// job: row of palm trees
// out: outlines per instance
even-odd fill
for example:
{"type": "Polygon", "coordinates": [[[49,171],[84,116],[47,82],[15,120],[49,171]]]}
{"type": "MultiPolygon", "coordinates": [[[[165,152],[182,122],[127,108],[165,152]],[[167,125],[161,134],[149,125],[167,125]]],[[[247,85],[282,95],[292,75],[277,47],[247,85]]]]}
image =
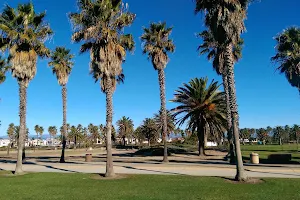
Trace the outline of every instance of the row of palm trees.
{"type": "MultiPolygon", "coordinates": [[[[127,51],[133,51],[135,45],[132,34],[124,34],[124,29],[132,24],[136,16],[128,10],[128,6],[123,4],[121,0],[78,0],[79,11],[69,15],[73,28],[72,42],[81,43],[80,53],[90,52],[90,63],[91,73],[96,81],[100,81],[101,90],[106,94],[106,141],[107,155],[106,176],[114,176],[112,157],[111,144],[112,114],[113,108],[112,97],[117,84],[124,80],[122,65],[125,59],[127,51]]],[[[0,45],[0,50],[8,53],[8,60],[12,74],[18,81],[20,101],[20,130],[18,158],[16,168],[17,174],[22,172],[21,151],[23,147],[23,138],[26,128],[26,90],[29,83],[35,76],[37,58],[51,57],[52,61],[49,63],[57,77],[62,88],[63,104],[63,125],[64,129],[61,162],[64,162],[64,157],[66,126],[66,99],[67,93],[66,86],[69,74],[73,65],[72,57],[69,50],[59,46],[52,54],[46,47],[44,43],[53,33],[48,24],[44,22],[45,13],[36,14],[32,3],[18,5],[16,9],[6,6],[0,16],[0,28],[1,32],[0,45]]],[[[203,13],[206,30],[199,35],[203,38],[203,44],[199,45],[200,54],[208,53],[208,59],[213,59],[213,67],[222,77],[226,100],[227,122],[226,128],[237,158],[237,180],[246,180],[247,176],[244,172],[239,139],[239,121],[234,74],[234,65],[241,56],[241,35],[245,30],[244,21],[246,17],[248,5],[251,0],[195,0],[195,13],[203,13]]],[[[174,52],[175,46],[169,37],[173,28],[167,28],[166,23],[152,23],[149,28],[144,28],[144,33],[141,37],[143,44],[143,51],[152,62],[154,69],[158,71],[160,89],[161,111],[163,123],[162,129],[164,144],[164,162],[167,162],[167,149],[166,142],[167,126],[165,90],[165,80],[164,69],[169,61],[168,52],[174,52]]],[[[281,63],[280,67],[284,72],[292,85],[299,88],[299,47],[293,43],[299,44],[299,40],[291,40],[284,32],[283,36],[279,36],[277,49],[278,54],[272,59],[281,63]]],[[[181,119],[182,122],[188,120],[192,121],[189,125],[199,132],[204,131],[203,124],[206,129],[221,130],[221,127],[216,127],[213,120],[201,115],[201,111],[189,110],[184,107],[177,108],[182,113],[192,113],[181,119]]],[[[203,109],[214,110],[215,103],[208,104],[204,101],[203,109]]],[[[177,96],[182,99],[186,98],[179,89],[177,96]]],[[[194,80],[195,84],[205,80],[194,80]]],[[[297,39],[298,35],[292,37],[297,39]]],[[[295,29],[294,33],[300,30],[295,29]]],[[[192,106],[194,102],[190,102],[192,106]]]]}

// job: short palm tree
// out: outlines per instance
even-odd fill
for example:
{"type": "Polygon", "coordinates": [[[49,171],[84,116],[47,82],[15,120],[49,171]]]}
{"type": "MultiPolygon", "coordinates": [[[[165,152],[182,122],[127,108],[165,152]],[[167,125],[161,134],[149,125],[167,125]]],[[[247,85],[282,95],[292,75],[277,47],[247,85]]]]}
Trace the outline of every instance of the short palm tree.
{"type": "Polygon", "coordinates": [[[19,86],[20,108],[19,112],[20,120],[20,132],[18,146],[17,163],[15,173],[18,174],[23,172],[22,167],[22,150],[24,146],[24,137],[26,133],[26,112],[27,90],[28,84],[36,76],[36,66],[38,57],[44,58],[50,54],[49,50],[46,48],[44,43],[48,37],[52,34],[52,32],[48,24],[46,24],[44,20],[45,16],[45,12],[39,14],[35,13],[34,7],[32,3],[25,4],[20,4],[15,9],[7,5],[4,8],[0,16],[0,51],[8,51],[9,56],[8,58],[11,68],[12,76],[17,79],[19,86]]]}
{"type": "Polygon", "coordinates": [[[143,53],[148,54],[148,58],[151,59],[154,69],[158,71],[158,75],[160,90],[161,110],[163,122],[163,131],[164,151],[164,155],[163,162],[168,162],[167,145],[166,139],[167,133],[167,118],[166,105],[165,82],[165,75],[164,70],[169,60],[168,55],[169,52],[173,53],[175,50],[175,46],[172,40],[169,38],[172,31],[172,28],[167,27],[166,22],[162,23],[151,23],[149,28],[144,28],[144,32],[141,38],[143,45],[143,53]]]}
{"type": "Polygon", "coordinates": [[[114,176],[111,143],[113,103],[112,100],[113,94],[116,88],[116,84],[124,79],[124,76],[122,72],[122,63],[124,62],[126,55],[126,51],[133,51],[135,45],[132,34],[124,34],[124,29],[132,24],[135,18],[135,14],[129,12],[127,5],[123,4],[122,0],[78,0],[79,12],[70,14],[70,18],[72,22],[74,32],[71,39],[76,42],[81,42],[85,43],[81,47],[80,52],[85,52],[89,51],[91,59],[90,66],[92,75],[96,81],[100,80],[101,89],[106,95],[106,145],[107,151],[106,172],[105,176],[108,177],[114,176]]]}
{"type": "MultiPolygon", "coordinates": [[[[174,133],[176,128],[175,125],[175,118],[169,110],[167,110],[167,133],[168,137],[171,133],[174,133]]],[[[154,119],[158,128],[158,131],[162,133],[163,127],[163,118],[161,112],[162,111],[158,111],[160,112],[154,115],[154,119]]]]}
{"type": "Polygon", "coordinates": [[[232,130],[234,139],[235,147],[235,151],[237,160],[236,165],[236,175],[235,179],[238,181],[245,181],[247,177],[244,171],[243,163],[240,146],[239,133],[239,125],[238,110],[235,84],[234,71],[234,62],[233,49],[235,45],[237,45],[240,40],[241,33],[245,30],[245,26],[244,21],[246,17],[248,5],[252,0],[221,0],[217,1],[213,0],[196,0],[196,5],[195,12],[197,13],[201,12],[204,13],[204,19],[206,27],[210,30],[213,36],[215,41],[225,47],[225,51],[224,58],[226,66],[223,73],[228,77],[228,86],[232,123],[232,130]]]}
{"type": "Polygon", "coordinates": [[[123,144],[125,147],[126,143],[126,138],[128,139],[131,135],[131,140],[132,138],[132,134],[134,130],[134,128],[133,121],[128,117],[123,116],[120,120],[117,121],[118,130],[119,134],[119,138],[120,136],[123,140],[123,144]]]}
{"type": "Polygon", "coordinates": [[[94,124],[89,124],[88,127],[88,132],[90,133],[91,139],[93,142],[94,143],[95,143],[98,141],[96,140],[100,138],[99,130],[98,126],[92,125],[94,124]]]}
{"type": "Polygon", "coordinates": [[[275,37],[276,43],[277,41],[276,50],[276,54],[272,59],[275,63],[279,65],[277,69],[286,76],[287,79],[292,86],[297,88],[300,93],[300,28],[296,27],[290,27],[282,32],[282,33],[275,37]]]}
{"type": "Polygon", "coordinates": [[[226,130],[226,106],[225,93],[219,91],[220,86],[218,82],[212,81],[209,85],[208,78],[195,78],[190,81],[189,84],[185,84],[176,91],[174,98],[172,102],[179,104],[180,105],[173,109],[174,115],[178,117],[178,123],[180,126],[187,122],[188,128],[193,131],[197,131],[197,134],[199,142],[199,156],[205,156],[204,145],[204,137],[206,131],[221,133],[226,130]]]}
{"type": "Polygon", "coordinates": [[[62,86],[62,92],[63,112],[63,129],[64,131],[62,135],[62,151],[60,159],[60,163],[64,163],[65,161],[66,136],[67,132],[67,87],[66,87],[70,73],[74,64],[72,61],[73,56],[74,55],[70,54],[70,50],[65,48],[66,47],[56,47],[56,48],[51,54],[51,60],[48,64],[52,67],[52,73],[56,75],[59,85],[62,86]]]}

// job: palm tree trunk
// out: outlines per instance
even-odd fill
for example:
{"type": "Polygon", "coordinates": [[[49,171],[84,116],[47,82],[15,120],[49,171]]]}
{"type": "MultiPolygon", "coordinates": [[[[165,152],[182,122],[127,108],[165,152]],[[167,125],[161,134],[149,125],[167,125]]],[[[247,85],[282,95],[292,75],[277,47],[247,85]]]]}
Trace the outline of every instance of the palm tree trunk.
{"type": "Polygon", "coordinates": [[[248,178],[247,177],[244,171],[243,163],[240,146],[239,133],[238,104],[237,106],[236,93],[235,83],[234,72],[234,65],[232,51],[232,44],[231,44],[227,46],[225,55],[226,57],[226,61],[228,80],[228,85],[230,101],[231,114],[232,118],[232,128],[235,147],[235,151],[237,159],[236,165],[237,169],[236,175],[235,179],[238,181],[244,181],[248,178]]]}
{"type": "Polygon", "coordinates": [[[205,156],[205,135],[204,137],[205,133],[205,128],[198,123],[197,131],[198,141],[199,142],[198,145],[198,151],[199,151],[198,155],[201,156],[205,156]]]}
{"type": "Polygon", "coordinates": [[[67,110],[67,89],[65,85],[62,88],[62,93],[63,109],[63,128],[62,145],[62,151],[60,161],[60,163],[65,163],[65,154],[66,142],[67,126],[67,112],[66,114],[67,110]]]}
{"type": "Polygon", "coordinates": [[[16,162],[15,174],[19,174],[23,172],[22,167],[22,158],[24,143],[24,137],[26,129],[26,124],[25,126],[26,120],[26,97],[26,87],[25,83],[20,81],[19,84],[19,94],[20,102],[19,109],[20,125],[18,141],[17,164],[16,162]]]}
{"type": "Polygon", "coordinates": [[[108,77],[107,80],[106,100],[106,143],[107,156],[106,161],[106,172],[105,177],[111,177],[115,176],[113,167],[112,150],[111,132],[112,130],[112,120],[113,104],[112,100],[113,96],[112,85],[112,81],[110,77],[108,77]]]}
{"type": "Polygon", "coordinates": [[[10,154],[10,152],[11,140],[7,147],[7,156],[11,155],[10,154]]]}
{"type": "Polygon", "coordinates": [[[162,163],[163,162],[168,162],[168,156],[167,143],[166,139],[167,135],[167,120],[166,103],[165,86],[165,76],[164,71],[163,69],[159,69],[158,72],[159,81],[160,91],[161,108],[161,112],[163,123],[163,132],[162,136],[164,145],[164,154],[162,163]]]}
{"type": "Polygon", "coordinates": [[[228,86],[228,78],[226,74],[223,74],[222,77],[223,81],[223,85],[226,99],[227,115],[226,114],[227,120],[227,133],[229,144],[229,149],[230,163],[235,163],[235,159],[234,146],[232,134],[232,122],[231,117],[230,100],[228,86]]]}

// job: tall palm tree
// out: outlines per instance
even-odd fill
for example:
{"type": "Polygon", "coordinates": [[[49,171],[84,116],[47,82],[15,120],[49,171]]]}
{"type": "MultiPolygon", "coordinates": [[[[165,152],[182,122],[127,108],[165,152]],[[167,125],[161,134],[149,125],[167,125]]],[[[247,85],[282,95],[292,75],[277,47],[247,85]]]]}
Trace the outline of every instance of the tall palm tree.
{"type": "MultiPolygon", "coordinates": [[[[176,128],[175,125],[175,118],[169,110],[167,110],[167,133],[168,137],[171,133],[174,133],[176,128]]],[[[158,111],[160,112],[154,115],[154,119],[158,128],[158,131],[162,133],[164,123],[163,121],[163,117],[161,113],[161,111],[158,111]]],[[[163,137],[163,134],[162,135],[163,137]]]]}
{"type": "Polygon", "coordinates": [[[290,27],[275,37],[276,43],[277,41],[276,50],[276,55],[270,59],[280,66],[276,67],[279,71],[279,72],[284,74],[289,82],[292,86],[297,88],[300,93],[300,28],[298,27],[290,27]]]}
{"type": "Polygon", "coordinates": [[[20,107],[19,111],[20,121],[20,132],[18,146],[17,163],[15,173],[18,174],[23,172],[22,167],[22,150],[24,146],[24,138],[26,131],[26,119],[27,89],[29,82],[36,76],[36,66],[38,57],[43,58],[50,55],[49,49],[47,49],[44,43],[47,39],[53,33],[49,26],[44,20],[46,14],[45,12],[38,14],[35,11],[32,3],[25,4],[20,4],[15,9],[7,5],[4,8],[0,16],[0,51],[8,51],[9,56],[8,58],[11,68],[12,76],[17,79],[19,86],[20,107]]]}
{"type": "Polygon", "coordinates": [[[195,78],[190,81],[189,84],[185,84],[176,91],[174,99],[170,101],[180,105],[170,111],[173,111],[175,116],[179,116],[178,121],[180,126],[187,122],[188,127],[192,132],[197,131],[197,134],[199,142],[199,146],[198,148],[200,157],[205,155],[204,142],[205,132],[207,131],[214,132],[222,134],[226,129],[226,106],[225,93],[219,91],[220,85],[213,80],[209,85],[208,78],[195,78]]]}
{"type": "MultiPolygon", "coordinates": [[[[219,44],[214,37],[212,31],[208,30],[205,30],[199,34],[199,38],[200,36],[202,38],[203,42],[198,48],[198,50],[201,56],[202,55],[207,54],[207,58],[208,60],[212,60],[213,69],[217,72],[217,74],[222,76],[224,92],[225,92],[227,107],[227,131],[228,139],[230,142],[230,148],[229,152],[230,158],[230,162],[235,162],[234,148],[234,144],[232,134],[232,128],[231,130],[232,124],[231,115],[230,102],[228,86],[228,78],[226,74],[225,67],[226,66],[225,59],[226,48],[223,44],[219,44]]],[[[243,39],[240,39],[233,49],[233,54],[234,62],[236,63],[242,56],[242,51],[243,39]]]]}
{"type": "Polygon", "coordinates": [[[163,162],[168,162],[167,145],[166,139],[167,133],[167,118],[166,105],[165,82],[165,75],[164,70],[169,60],[168,55],[169,52],[173,53],[175,50],[175,46],[172,40],[169,38],[172,31],[172,28],[167,27],[166,22],[160,23],[151,23],[149,28],[144,28],[144,32],[141,38],[143,45],[143,53],[148,54],[148,58],[151,59],[154,69],[158,71],[158,74],[160,90],[161,110],[163,122],[163,133],[164,151],[164,155],[163,162]]]}
{"type": "Polygon", "coordinates": [[[132,24],[135,18],[135,14],[129,12],[127,4],[123,4],[122,0],[78,0],[79,12],[70,14],[70,18],[72,22],[74,32],[71,39],[76,42],[81,42],[85,43],[81,47],[80,52],[85,52],[89,51],[91,59],[90,66],[92,75],[96,81],[100,80],[101,89],[106,95],[106,147],[107,151],[106,170],[105,176],[108,177],[114,176],[112,153],[112,144],[111,140],[112,124],[113,102],[112,103],[113,94],[116,88],[116,84],[124,79],[124,76],[122,72],[122,63],[124,62],[126,55],[126,51],[133,51],[135,45],[132,34],[124,34],[124,29],[132,24]]]}
{"type": "Polygon", "coordinates": [[[134,130],[134,128],[133,121],[128,117],[123,116],[120,120],[117,121],[117,123],[119,135],[123,140],[123,144],[125,147],[126,143],[126,138],[129,139],[130,135],[132,140],[132,134],[134,130]]]}
{"type": "Polygon", "coordinates": [[[70,54],[70,49],[66,49],[65,47],[56,47],[56,48],[51,54],[51,60],[48,64],[53,67],[52,68],[52,72],[56,75],[59,85],[62,86],[62,90],[63,114],[63,124],[62,145],[62,151],[60,159],[60,163],[64,163],[65,161],[66,136],[67,132],[67,87],[66,87],[70,73],[74,64],[72,60],[74,56],[73,54],[70,54]]]}
{"type": "Polygon", "coordinates": [[[239,126],[238,109],[236,97],[236,93],[234,73],[234,63],[233,48],[237,45],[240,40],[240,36],[243,31],[245,31],[245,26],[244,21],[246,17],[248,5],[252,0],[196,0],[196,6],[195,11],[196,13],[203,12],[204,14],[204,19],[206,27],[210,30],[216,42],[221,45],[225,48],[224,61],[225,59],[225,68],[223,71],[228,79],[228,92],[230,104],[232,126],[232,130],[234,139],[236,158],[237,158],[236,167],[237,171],[235,179],[238,181],[245,181],[247,177],[244,170],[240,146],[239,135],[239,126]]]}

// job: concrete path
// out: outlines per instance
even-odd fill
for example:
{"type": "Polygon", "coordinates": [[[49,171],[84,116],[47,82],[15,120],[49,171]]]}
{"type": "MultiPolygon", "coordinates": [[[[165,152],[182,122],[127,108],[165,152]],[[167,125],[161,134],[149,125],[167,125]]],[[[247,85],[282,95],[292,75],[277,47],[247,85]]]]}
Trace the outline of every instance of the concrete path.
{"type": "MultiPolygon", "coordinates": [[[[124,174],[154,174],[177,175],[209,176],[228,177],[235,177],[235,166],[227,164],[186,164],[170,163],[166,164],[156,163],[138,163],[116,162],[115,161],[114,166],[115,173],[124,174]]],[[[71,173],[105,173],[105,162],[95,162],[87,163],[79,161],[61,164],[54,161],[44,160],[46,161],[30,159],[23,166],[23,170],[26,172],[48,172],[71,173]]],[[[245,166],[248,177],[263,177],[286,178],[300,178],[300,170],[299,166],[271,166],[260,165],[256,166],[245,166]]],[[[13,171],[15,168],[15,162],[0,162],[0,169],[13,171]]]]}

